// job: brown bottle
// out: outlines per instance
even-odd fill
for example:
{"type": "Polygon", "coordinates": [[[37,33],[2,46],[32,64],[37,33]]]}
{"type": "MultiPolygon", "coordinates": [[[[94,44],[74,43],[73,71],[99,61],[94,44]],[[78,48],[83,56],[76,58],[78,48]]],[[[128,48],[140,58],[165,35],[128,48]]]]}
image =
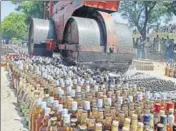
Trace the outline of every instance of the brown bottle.
{"type": "Polygon", "coordinates": [[[39,113],[42,111],[40,106],[41,104],[41,99],[38,99],[37,102],[36,107],[35,105],[34,109],[31,114],[31,124],[32,128],[31,126],[31,131],[35,131],[35,122],[37,118],[39,113]]]}
{"type": "Polygon", "coordinates": [[[174,78],[176,78],[176,66],[175,64],[174,71],[174,78]]]}
{"type": "Polygon", "coordinates": [[[42,124],[39,129],[39,131],[48,131],[48,124],[49,118],[49,114],[51,110],[50,108],[46,108],[45,111],[45,115],[43,119],[42,120],[42,124]]]}
{"type": "Polygon", "coordinates": [[[165,68],[165,76],[167,76],[168,72],[167,74],[168,70],[168,63],[165,68]]]}

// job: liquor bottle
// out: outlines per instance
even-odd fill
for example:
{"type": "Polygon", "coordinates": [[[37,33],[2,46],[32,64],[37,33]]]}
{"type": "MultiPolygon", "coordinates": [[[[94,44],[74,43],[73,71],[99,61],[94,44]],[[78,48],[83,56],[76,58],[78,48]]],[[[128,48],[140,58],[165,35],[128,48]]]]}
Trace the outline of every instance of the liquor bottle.
{"type": "Polygon", "coordinates": [[[94,117],[91,117],[87,119],[87,126],[88,124],[87,129],[89,131],[94,131],[95,124],[96,120],[94,117]]]}
{"type": "Polygon", "coordinates": [[[131,131],[136,131],[137,129],[138,118],[137,114],[132,114],[132,118],[131,127],[131,131]]]}
{"type": "Polygon", "coordinates": [[[173,131],[176,131],[176,122],[173,126],[173,131]]]}
{"type": "Polygon", "coordinates": [[[168,74],[169,65],[167,64],[165,68],[165,76],[169,75],[168,74]]]}
{"type": "Polygon", "coordinates": [[[48,131],[48,126],[49,118],[49,114],[51,110],[50,108],[45,108],[45,113],[44,117],[42,121],[42,125],[40,126],[39,131],[48,131]]]}
{"type": "Polygon", "coordinates": [[[42,99],[40,97],[37,101],[36,106],[35,105],[33,112],[32,110],[31,118],[32,128],[31,126],[31,131],[35,131],[35,120],[36,120],[38,115],[41,111],[41,103],[42,99]]]}
{"type": "Polygon", "coordinates": [[[45,108],[46,110],[46,102],[41,102],[41,110],[37,115],[37,117],[35,121],[35,130],[38,131],[39,131],[40,126],[41,127],[44,116],[45,108]]]}
{"type": "Polygon", "coordinates": [[[111,123],[112,119],[112,118],[110,114],[106,114],[104,122],[103,129],[107,131],[111,131],[111,128],[112,124],[111,126],[112,121],[111,123]]]}
{"type": "Polygon", "coordinates": [[[124,127],[125,127],[129,129],[130,129],[130,127],[131,119],[127,118],[125,118],[124,127]]]}
{"type": "Polygon", "coordinates": [[[174,70],[174,78],[176,78],[176,65],[175,63],[174,70]]]}
{"type": "Polygon", "coordinates": [[[172,114],[168,116],[168,120],[167,131],[173,131],[174,118],[174,114],[173,116],[172,114]]]}

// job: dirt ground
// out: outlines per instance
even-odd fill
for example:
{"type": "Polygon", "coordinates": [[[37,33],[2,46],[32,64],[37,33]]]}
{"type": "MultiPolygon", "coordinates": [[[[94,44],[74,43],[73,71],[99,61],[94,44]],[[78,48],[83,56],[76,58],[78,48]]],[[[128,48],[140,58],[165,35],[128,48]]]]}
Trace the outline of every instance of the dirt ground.
{"type": "Polygon", "coordinates": [[[23,125],[21,121],[23,121],[22,120],[18,112],[19,108],[17,106],[17,100],[13,89],[10,88],[10,84],[7,77],[7,72],[4,67],[1,67],[1,130],[4,131],[26,131],[26,129],[23,125]]]}

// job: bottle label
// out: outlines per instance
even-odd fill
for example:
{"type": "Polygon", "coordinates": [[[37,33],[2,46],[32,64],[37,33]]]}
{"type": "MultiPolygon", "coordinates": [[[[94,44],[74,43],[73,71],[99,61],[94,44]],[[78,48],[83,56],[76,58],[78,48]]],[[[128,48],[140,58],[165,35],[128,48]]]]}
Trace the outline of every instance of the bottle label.
{"type": "Polygon", "coordinates": [[[137,95],[137,99],[138,101],[142,101],[143,97],[143,95],[140,91],[137,95]]]}
{"type": "Polygon", "coordinates": [[[86,110],[90,110],[90,102],[89,101],[85,101],[84,104],[84,109],[86,110]]]}
{"type": "Polygon", "coordinates": [[[98,100],[97,104],[98,108],[102,108],[103,106],[103,100],[102,99],[98,99],[98,100]]]}
{"type": "Polygon", "coordinates": [[[169,115],[168,118],[168,123],[170,124],[174,124],[174,115],[169,115]]]}
{"type": "Polygon", "coordinates": [[[70,122],[70,115],[68,114],[66,114],[63,116],[64,124],[69,124],[70,122]]]}
{"type": "Polygon", "coordinates": [[[128,98],[129,102],[133,102],[133,96],[129,96],[128,98]]]}
{"type": "Polygon", "coordinates": [[[76,88],[76,92],[81,92],[81,86],[77,86],[76,88]]]}
{"type": "Polygon", "coordinates": [[[71,86],[67,86],[67,93],[70,93],[72,89],[72,87],[71,86]]]}
{"type": "Polygon", "coordinates": [[[63,109],[63,105],[61,104],[59,104],[57,108],[57,112],[59,113],[62,112],[63,109]]]}
{"type": "Polygon", "coordinates": [[[112,101],[111,98],[107,98],[107,105],[110,106],[112,105],[112,101]]]}
{"type": "Polygon", "coordinates": [[[95,84],[94,89],[97,93],[99,91],[99,87],[100,86],[96,85],[95,84]]]}
{"type": "Polygon", "coordinates": [[[76,91],[75,90],[71,90],[71,95],[70,93],[71,97],[75,97],[76,91]]]}
{"type": "Polygon", "coordinates": [[[75,100],[73,103],[72,101],[72,111],[76,111],[78,108],[78,104],[75,100]]]}
{"type": "Polygon", "coordinates": [[[118,102],[119,104],[123,104],[123,97],[118,97],[117,103],[118,102]]]}
{"type": "Polygon", "coordinates": [[[90,86],[88,84],[86,87],[86,92],[90,92],[90,86]]]}

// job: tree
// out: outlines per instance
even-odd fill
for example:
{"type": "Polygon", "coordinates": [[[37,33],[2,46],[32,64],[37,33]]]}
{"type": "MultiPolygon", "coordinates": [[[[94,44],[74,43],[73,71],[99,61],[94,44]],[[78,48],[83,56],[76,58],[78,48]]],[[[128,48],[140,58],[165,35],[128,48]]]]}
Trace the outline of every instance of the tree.
{"type": "Polygon", "coordinates": [[[44,16],[44,2],[40,1],[25,1],[23,2],[15,2],[13,3],[18,5],[18,6],[16,10],[19,11],[20,11],[26,14],[27,15],[26,19],[27,17],[27,23],[31,17],[39,18],[43,18],[44,16]]]}
{"type": "Polygon", "coordinates": [[[164,5],[167,7],[168,11],[168,12],[172,12],[176,17],[176,1],[171,2],[173,3],[165,3],[164,5]]]}
{"type": "Polygon", "coordinates": [[[120,12],[122,13],[122,17],[127,18],[131,26],[132,27],[136,27],[144,40],[146,39],[147,31],[149,29],[157,26],[163,22],[163,17],[164,19],[165,17],[164,22],[168,22],[171,18],[171,13],[169,13],[167,7],[163,6],[164,3],[160,1],[161,2],[153,1],[130,1],[130,2],[125,1],[121,3],[121,5],[120,12]]]}
{"type": "Polygon", "coordinates": [[[8,16],[3,20],[2,25],[2,34],[3,38],[9,39],[15,37],[13,38],[22,39],[24,40],[27,39],[27,33],[28,35],[27,26],[25,22],[26,16],[26,15],[22,13],[10,13],[9,16],[8,16]]]}

